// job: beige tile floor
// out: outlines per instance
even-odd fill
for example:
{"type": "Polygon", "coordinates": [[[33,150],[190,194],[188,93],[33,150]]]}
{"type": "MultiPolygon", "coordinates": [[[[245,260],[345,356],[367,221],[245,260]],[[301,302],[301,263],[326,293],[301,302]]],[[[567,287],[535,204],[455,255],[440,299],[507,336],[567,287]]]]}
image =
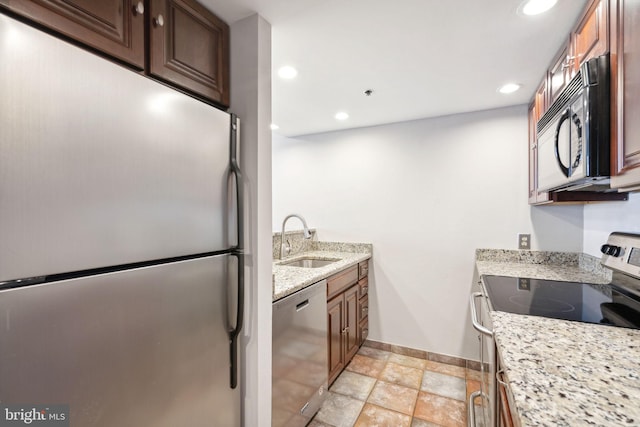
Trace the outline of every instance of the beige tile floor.
{"type": "Polygon", "coordinates": [[[480,374],[473,370],[393,353],[368,347],[362,347],[347,367],[330,388],[326,401],[309,426],[314,427],[427,427],[440,426],[449,427],[466,426],[466,397],[480,387],[480,374]]]}

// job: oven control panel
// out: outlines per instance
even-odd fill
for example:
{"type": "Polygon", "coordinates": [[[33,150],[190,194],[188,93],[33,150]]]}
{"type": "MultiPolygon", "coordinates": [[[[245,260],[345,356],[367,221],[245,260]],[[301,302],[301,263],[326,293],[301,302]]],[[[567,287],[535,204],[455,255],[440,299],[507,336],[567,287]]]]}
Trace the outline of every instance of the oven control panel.
{"type": "Polygon", "coordinates": [[[611,233],[606,243],[601,248],[602,256],[601,263],[612,270],[616,270],[640,279],[640,234],[615,232],[611,233]]]}

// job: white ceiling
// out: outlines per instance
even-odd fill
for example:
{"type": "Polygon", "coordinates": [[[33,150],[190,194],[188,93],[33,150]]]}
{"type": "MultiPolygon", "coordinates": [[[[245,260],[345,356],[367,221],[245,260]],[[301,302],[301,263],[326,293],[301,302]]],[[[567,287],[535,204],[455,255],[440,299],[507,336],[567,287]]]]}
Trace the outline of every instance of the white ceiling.
{"type": "Polygon", "coordinates": [[[281,128],[275,132],[291,136],[388,123],[528,103],[554,55],[565,42],[587,0],[559,0],[553,10],[531,18],[516,13],[521,0],[200,0],[229,24],[257,12],[272,24],[273,122],[281,128]],[[285,82],[276,75],[282,65],[291,65],[298,69],[298,77],[285,82]],[[523,88],[512,95],[501,95],[496,89],[506,82],[518,82],[523,88]],[[338,110],[348,112],[350,119],[340,122],[333,117],[338,110]],[[369,98],[363,94],[368,88],[374,91],[369,98]]]}

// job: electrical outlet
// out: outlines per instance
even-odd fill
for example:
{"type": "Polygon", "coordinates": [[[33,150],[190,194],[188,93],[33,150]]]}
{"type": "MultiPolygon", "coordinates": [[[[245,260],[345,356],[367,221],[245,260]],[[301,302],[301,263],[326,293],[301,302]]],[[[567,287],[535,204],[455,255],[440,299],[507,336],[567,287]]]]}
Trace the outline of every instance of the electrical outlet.
{"type": "Polygon", "coordinates": [[[517,290],[522,291],[529,291],[531,290],[530,279],[528,278],[518,278],[517,290]]]}
{"type": "Polygon", "coordinates": [[[530,250],[531,246],[531,235],[529,234],[518,234],[518,249],[530,250]]]}

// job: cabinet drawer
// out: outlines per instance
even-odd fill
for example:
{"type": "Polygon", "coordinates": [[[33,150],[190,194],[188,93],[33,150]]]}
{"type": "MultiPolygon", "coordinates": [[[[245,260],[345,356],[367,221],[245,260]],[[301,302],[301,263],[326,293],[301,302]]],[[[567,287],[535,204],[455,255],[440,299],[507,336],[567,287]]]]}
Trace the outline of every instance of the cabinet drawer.
{"type": "Polygon", "coordinates": [[[358,279],[361,279],[367,276],[368,276],[368,261],[365,261],[358,264],[358,279]]]}
{"type": "Polygon", "coordinates": [[[329,299],[338,294],[352,285],[357,283],[358,279],[358,266],[353,266],[327,279],[327,298],[329,299]]]}
{"type": "Polygon", "coordinates": [[[359,328],[360,334],[359,333],[360,341],[360,345],[362,345],[368,336],[369,329],[368,328],[368,317],[367,317],[363,319],[362,319],[359,324],[359,328]]]}
{"type": "Polygon", "coordinates": [[[361,280],[358,282],[359,288],[359,296],[361,297],[365,297],[363,296],[368,295],[368,278],[365,277],[365,278],[361,280]]]}
{"type": "Polygon", "coordinates": [[[359,311],[358,315],[359,315],[358,319],[361,320],[367,317],[368,315],[368,295],[365,295],[359,299],[359,311]]]}

